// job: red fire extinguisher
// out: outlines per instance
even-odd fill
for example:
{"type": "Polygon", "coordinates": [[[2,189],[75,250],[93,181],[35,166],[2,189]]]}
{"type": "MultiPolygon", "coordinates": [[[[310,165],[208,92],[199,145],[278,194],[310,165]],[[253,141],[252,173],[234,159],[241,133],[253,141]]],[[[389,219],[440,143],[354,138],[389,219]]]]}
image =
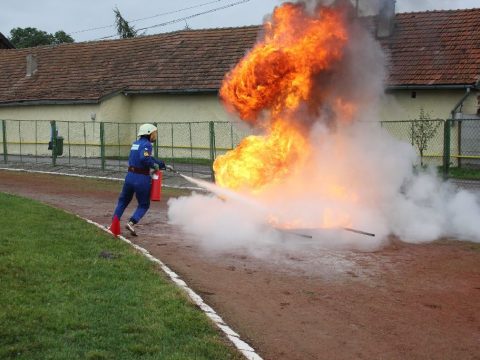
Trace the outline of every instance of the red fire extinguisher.
{"type": "Polygon", "coordinates": [[[153,201],[160,201],[161,197],[162,176],[162,172],[160,170],[156,170],[152,175],[151,187],[150,198],[153,201]]]}

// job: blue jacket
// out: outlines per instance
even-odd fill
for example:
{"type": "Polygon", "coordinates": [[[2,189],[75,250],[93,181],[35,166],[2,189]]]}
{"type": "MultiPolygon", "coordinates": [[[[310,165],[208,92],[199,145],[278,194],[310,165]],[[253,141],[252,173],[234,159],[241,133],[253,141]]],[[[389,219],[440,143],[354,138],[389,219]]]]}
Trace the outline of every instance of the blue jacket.
{"type": "Polygon", "coordinates": [[[152,145],[148,139],[144,137],[140,137],[138,140],[133,143],[130,150],[129,159],[129,166],[145,169],[153,168],[155,163],[159,165],[160,169],[165,169],[165,163],[162,161],[157,159],[152,156],[152,145]]]}

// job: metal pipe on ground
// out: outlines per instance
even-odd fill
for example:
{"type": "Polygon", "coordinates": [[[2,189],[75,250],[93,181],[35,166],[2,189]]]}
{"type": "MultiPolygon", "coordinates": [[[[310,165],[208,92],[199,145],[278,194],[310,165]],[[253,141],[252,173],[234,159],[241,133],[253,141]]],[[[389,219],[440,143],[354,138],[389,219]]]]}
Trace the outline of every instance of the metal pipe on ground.
{"type": "MultiPolygon", "coordinates": [[[[175,175],[180,176],[186,180],[198,186],[204,187],[206,190],[211,191],[211,189],[207,188],[202,185],[203,181],[192,178],[181,173],[176,170],[171,166],[167,165],[166,169],[174,173],[175,175]]],[[[308,234],[302,233],[300,229],[284,229],[273,227],[278,231],[305,238],[313,239],[313,236],[308,234]]],[[[340,227],[339,229],[350,232],[362,235],[368,236],[375,237],[375,234],[373,233],[347,227],[340,227]]],[[[319,229],[310,229],[313,230],[326,230],[319,227],[319,229]]]]}

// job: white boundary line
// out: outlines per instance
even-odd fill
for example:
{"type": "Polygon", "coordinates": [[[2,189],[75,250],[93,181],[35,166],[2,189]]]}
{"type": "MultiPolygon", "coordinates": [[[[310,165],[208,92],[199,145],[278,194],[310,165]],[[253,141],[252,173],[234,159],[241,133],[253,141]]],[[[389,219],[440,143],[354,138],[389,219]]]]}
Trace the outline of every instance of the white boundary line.
{"type": "MultiPolygon", "coordinates": [[[[254,349],[241,339],[239,334],[232,330],[215,311],[215,310],[205,303],[202,298],[189,287],[183,279],[160,260],[151,255],[148,250],[132,242],[123,236],[120,235],[116,237],[125,242],[140,252],[151,261],[159,265],[163,272],[167,274],[170,279],[189,296],[189,297],[215,324],[227,337],[242,354],[249,360],[263,360],[255,351],[254,349]]],[[[113,235],[110,231],[103,226],[91,220],[77,215],[78,217],[112,235],[113,235]]]]}
{"type": "MultiPolygon", "coordinates": [[[[215,311],[215,310],[205,303],[202,298],[189,287],[179,276],[160,260],[151,255],[147,249],[133,243],[121,235],[116,237],[125,242],[140,252],[151,261],[159,265],[164,273],[166,273],[171,280],[189,296],[189,297],[214,323],[227,337],[240,352],[249,360],[263,360],[255,351],[254,349],[241,339],[239,334],[232,330],[215,311]]],[[[61,173],[57,173],[42,171],[19,169],[0,168],[0,170],[4,170],[22,172],[47,174],[68,176],[84,178],[99,179],[108,180],[123,181],[125,180],[115,178],[61,173]]],[[[112,235],[110,231],[103,226],[89,219],[77,215],[78,217],[91,224],[112,235]]],[[[196,188],[189,189],[202,190],[196,188]]]]}
{"type": "MultiPolygon", "coordinates": [[[[110,180],[115,181],[124,182],[123,177],[122,179],[111,177],[97,176],[87,175],[73,174],[56,172],[52,172],[37,170],[18,169],[14,168],[1,168],[0,166],[0,170],[16,172],[36,173],[41,174],[56,175],[74,177],[93,179],[106,180],[110,180]]],[[[205,190],[199,187],[190,187],[176,186],[166,185],[162,184],[162,187],[169,188],[182,189],[189,190],[200,191],[204,192],[205,190]]]]}

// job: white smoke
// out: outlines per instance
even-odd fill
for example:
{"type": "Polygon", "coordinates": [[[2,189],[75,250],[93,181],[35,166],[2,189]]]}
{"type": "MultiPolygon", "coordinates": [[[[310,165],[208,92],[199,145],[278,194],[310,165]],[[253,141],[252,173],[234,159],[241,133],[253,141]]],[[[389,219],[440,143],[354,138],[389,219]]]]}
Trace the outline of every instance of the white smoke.
{"type": "MultiPolygon", "coordinates": [[[[478,0],[396,0],[395,6],[397,13],[422,11],[443,10],[459,9],[478,8],[479,6],[478,0]]],[[[386,0],[358,0],[359,14],[362,16],[369,16],[378,14],[379,11],[383,4],[386,0]]],[[[320,4],[329,6],[331,4],[336,0],[300,0],[296,2],[304,2],[310,9],[320,4]]],[[[357,0],[349,0],[352,5],[356,6],[357,0]]],[[[280,4],[291,1],[289,0],[279,0],[278,3],[280,4]]]]}
{"type": "Polygon", "coordinates": [[[477,196],[440,180],[432,168],[429,172],[414,173],[413,166],[417,159],[414,149],[409,145],[393,138],[375,123],[360,122],[332,134],[321,125],[314,128],[311,135],[318,143],[310,163],[286,181],[271,188],[254,199],[244,196],[227,197],[220,189],[220,196],[200,194],[170,200],[168,216],[172,224],[179,225],[188,233],[194,235],[207,249],[221,251],[246,250],[255,255],[268,254],[269,249],[278,249],[286,239],[294,242],[299,240],[299,234],[311,235],[317,246],[333,249],[345,249],[374,250],[387,243],[392,234],[405,242],[416,243],[428,242],[447,237],[480,242],[480,227],[475,225],[480,217],[480,202],[477,196]],[[340,220],[339,227],[328,230],[317,226],[321,221],[330,216],[340,220]],[[374,233],[375,237],[347,232],[341,229],[343,219],[348,219],[348,227],[374,233]],[[332,183],[345,193],[344,197],[329,196],[332,183]],[[277,226],[288,224],[293,230],[279,229],[277,226]]]}
{"type": "MultiPolygon", "coordinates": [[[[396,0],[395,5],[397,13],[412,12],[424,11],[441,10],[461,9],[472,8],[478,8],[479,6],[478,0],[396,0]]],[[[359,14],[367,16],[379,14],[378,13],[384,2],[389,0],[358,0],[359,14]]],[[[351,0],[352,4],[356,4],[356,0],[351,0]]]]}
{"type": "Polygon", "coordinates": [[[423,11],[432,10],[447,10],[451,9],[474,8],[478,8],[479,6],[478,0],[413,0],[397,0],[396,3],[399,12],[423,11]]]}
{"type": "Polygon", "coordinates": [[[168,214],[171,223],[180,226],[210,250],[228,251],[241,250],[260,256],[268,256],[273,252],[290,251],[292,247],[309,249],[313,246],[328,249],[347,249],[374,250],[388,243],[393,235],[404,242],[415,243],[434,241],[444,237],[480,242],[480,226],[475,225],[480,217],[480,200],[478,196],[442,181],[433,169],[417,172],[418,158],[413,147],[392,137],[379,124],[378,105],[383,95],[383,83],[385,76],[385,58],[379,46],[365,29],[354,23],[351,34],[355,34],[346,50],[346,57],[332,82],[328,84],[333,96],[339,94],[352,100],[359,106],[357,118],[349,125],[342,125],[341,114],[335,114],[339,121],[333,131],[324,117],[332,115],[331,110],[321,114],[310,131],[310,143],[315,145],[313,153],[305,165],[290,164],[298,170],[282,183],[271,186],[264,192],[254,197],[238,194],[225,193],[211,186],[210,190],[220,196],[199,194],[170,200],[168,214]],[[375,233],[375,237],[344,231],[344,227],[375,233]]]}

